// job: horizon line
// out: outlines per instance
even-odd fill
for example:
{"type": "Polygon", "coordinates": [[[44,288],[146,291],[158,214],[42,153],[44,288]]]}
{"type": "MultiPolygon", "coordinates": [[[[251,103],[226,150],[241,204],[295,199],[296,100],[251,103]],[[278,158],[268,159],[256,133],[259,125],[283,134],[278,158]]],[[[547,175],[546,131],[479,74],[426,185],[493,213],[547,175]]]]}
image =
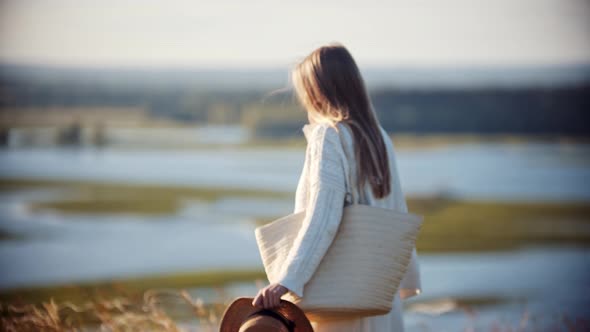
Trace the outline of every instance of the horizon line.
{"type": "MultiPolygon", "coordinates": [[[[39,62],[29,61],[19,61],[0,59],[0,66],[9,67],[37,67],[54,69],[75,70],[93,69],[96,70],[115,70],[113,69],[156,71],[169,70],[223,71],[267,71],[288,70],[291,66],[278,64],[272,65],[248,64],[197,64],[156,64],[152,65],[148,64],[132,64],[126,63],[116,64],[112,63],[98,64],[81,64],[77,63],[73,64],[39,62]]],[[[404,69],[415,70],[428,69],[432,70],[465,69],[546,69],[590,67],[590,60],[586,61],[553,63],[511,63],[481,64],[475,63],[453,64],[382,64],[358,65],[360,70],[387,69],[397,70],[404,69]]]]}

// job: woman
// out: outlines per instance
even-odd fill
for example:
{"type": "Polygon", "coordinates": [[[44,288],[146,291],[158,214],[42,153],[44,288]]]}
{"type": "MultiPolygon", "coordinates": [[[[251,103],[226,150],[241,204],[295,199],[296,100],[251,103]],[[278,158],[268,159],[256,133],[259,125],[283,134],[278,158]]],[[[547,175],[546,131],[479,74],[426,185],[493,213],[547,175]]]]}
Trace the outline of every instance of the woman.
{"type": "MultiPolygon", "coordinates": [[[[298,99],[307,112],[309,123],[304,125],[302,130],[308,143],[305,162],[297,187],[294,214],[305,209],[306,215],[303,225],[283,266],[282,276],[279,281],[262,289],[254,299],[253,305],[268,308],[277,306],[281,297],[289,291],[304,298],[303,287],[310,279],[332,242],[342,216],[346,191],[345,169],[350,169],[356,197],[360,197],[359,203],[407,212],[407,207],[401,188],[392,141],[379,123],[368,96],[362,77],[354,60],[345,47],[339,44],[332,44],[315,50],[292,70],[292,80],[298,99]],[[355,160],[348,160],[347,155],[355,160]]],[[[327,322],[312,322],[316,332],[373,332],[404,331],[401,300],[419,294],[421,290],[420,276],[415,247],[408,270],[393,301],[393,309],[385,315],[346,319],[327,322]]]]}

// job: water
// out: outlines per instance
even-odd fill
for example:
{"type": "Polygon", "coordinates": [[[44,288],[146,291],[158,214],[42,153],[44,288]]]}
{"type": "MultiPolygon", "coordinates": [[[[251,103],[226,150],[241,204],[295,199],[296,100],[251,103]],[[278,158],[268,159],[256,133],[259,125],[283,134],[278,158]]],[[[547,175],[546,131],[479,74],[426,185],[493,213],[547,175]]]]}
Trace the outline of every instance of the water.
{"type": "MultiPolygon", "coordinates": [[[[0,241],[0,288],[56,284],[181,271],[204,271],[221,268],[262,268],[254,237],[255,219],[290,213],[293,207],[293,201],[278,198],[273,200],[227,196],[212,203],[196,200],[185,200],[177,213],[165,216],[62,214],[50,211],[32,212],[28,207],[31,201],[52,200],[77,194],[57,189],[32,189],[0,193],[0,230],[22,235],[24,239],[0,241]]],[[[523,313],[529,312],[549,319],[560,313],[588,317],[590,305],[590,249],[540,247],[507,252],[435,254],[419,254],[423,291],[421,295],[406,302],[406,325],[409,331],[436,330],[461,331],[465,326],[488,327],[500,318],[518,323],[523,313]],[[501,302],[478,307],[477,312],[466,312],[453,300],[463,298],[500,298],[501,302]]],[[[303,149],[244,149],[188,150],[52,149],[6,149],[0,151],[0,177],[12,177],[142,183],[169,185],[253,188],[294,192],[303,162],[303,149]]],[[[586,145],[564,146],[553,144],[504,145],[497,144],[467,145],[399,152],[397,156],[404,192],[408,195],[426,195],[444,192],[465,198],[491,198],[501,200],[590,200],[590,147],[586,145]]],[[[240,283],[228,286],[229,296],[254,296],[257,287],[251,283],[240,283]]],[[[193,294],[211,300],[214,293],[211,289],[192,289],[193,294]]]]}
{"type": "Polygon", "coordinates": [[[22,286],[45,285],[178,271],[205,271],[218,268],[240,268],[261,267],[253,234],[253,218],[239,213],[234,214],[223,209],[226,204],[209,206],[197,201],[187,202],[178,214],[166,216],[141,216],[130,214],[104,215],[79,214],[75,215],[64,215],[50,211],[30,212],[27,207],[30,201],[54,198],[65,193],[42,190],[27,190],[2,194],[0,198],[0,229],[22,236],[25,240],[0,240],[0,264],[1,270],[0,289],[22,286]]]}
{"type": "MultiPolygon", "coordinates": [[[[0,241],[0,266],[12,266],[2,272],[0,287],[9,287],[105,278],[160,272],[244,266],[261,268],[253,233],[256,218],[269,218],[290,213],[294,202],[288,199],[249,198],[228,196],[211,203],[195,200],[184,201],[178,213],[166,216],[141,216],[130,214],[104,215],[63,215],[49,211],[32,213],[28,208],[30,201],[51,200],[76,196],[75,192],[43,189],[6,192],[0,196],[0,230],[23,235],[28,241],[0,241]]],[[[0,151],[0,176],[81,180],[119,181],[171,185],[255,188],[294,191],[303,163],[303,151],[284,149],[149,150],[91,149],[52,149],[6,149],[0,151]]],[[[496,199],[551,200],[589,200],[590,166],[589,145],[563,146],[552,144],[502,145],[495,144],[479,145],[467,144],[442,148],[399,152],[397,158],[406,195],[431,194],[441,190],[464,198],[487,197],[496,199]]]]}
{"type": "MultiPolygon", "coordinates": [[[[221,268],[262,268],[254,237],[254,224],[248,209],[231,199],[210,205],[200,201],[187,202],[177,215],[150,217],[130,215],[62,215],[50,212],[32,213],[27,209],[27,203],[33,200],[41,200],[69,194],[59,190],[25,190],[5,193],[0,197],[0,228],[24,235],[26,240],[0,241],[0,264],[1,268],[0,289],[20,286],[47,285],[180,271],[204,271],[221,268]]],[[[590,313],[590,258],[590,249],[570,247],[531,247],[520,250],[504,252],[472,253],[419,254],[423,294],[405,301],[405,321],[409,331],[422,331],[426,325],[432,329],[461,330],[467,326],[489,327],[498,322],[499,317],[516,327],[524,314],[539,316],[547,321],[543,326],[554,323],[558,314],[567,314],[573,317],[587,317],[590,313]],[[499,299],[498,303],[467,310],[458,305],[454,300],[467,298],[499,299]]],[[[255,283],[234,283],[226,287],[226,297],[255,296],[257,289],[255,283]]],[[[192,295],[208,302],[218,299],[216,291],[205,287],[188,290],[192,295]]]]}
{"type": "MultiPolygon", "coordinates": [[[[0,177],[16,177],[142,183],[187,186],[202,186],[265,189],[294,192],[303,165],[304,153],[303,149],[239,149],[228,147],[218,149],[194,150],[73,149],[55,148],[5,149],[0,151],[0,177]]],[[[590,145],[535,144],[514,145],[496,144],[468,144],[437,148],[397,152],[397,159],[403,191],[409,195],[429,195],[443,192],[462,198],[486,198],[500,200],[590,200],[590,145]]]]}

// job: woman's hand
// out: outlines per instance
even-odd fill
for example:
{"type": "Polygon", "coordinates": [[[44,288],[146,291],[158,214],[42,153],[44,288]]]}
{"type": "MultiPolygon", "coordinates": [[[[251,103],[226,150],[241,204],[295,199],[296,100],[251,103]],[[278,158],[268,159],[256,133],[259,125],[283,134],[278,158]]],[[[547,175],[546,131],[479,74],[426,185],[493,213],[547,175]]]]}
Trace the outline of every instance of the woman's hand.
{"type": "Polygon", "coordinates": [[[277,306],[280,304],[281,296],[288,292],[288,289],[281,285],[277,283],[273,284],[267,286],[259,291],[257,295],[252,302],[253,306],[264,307],[262,308],[269,309],[277,306]]]}

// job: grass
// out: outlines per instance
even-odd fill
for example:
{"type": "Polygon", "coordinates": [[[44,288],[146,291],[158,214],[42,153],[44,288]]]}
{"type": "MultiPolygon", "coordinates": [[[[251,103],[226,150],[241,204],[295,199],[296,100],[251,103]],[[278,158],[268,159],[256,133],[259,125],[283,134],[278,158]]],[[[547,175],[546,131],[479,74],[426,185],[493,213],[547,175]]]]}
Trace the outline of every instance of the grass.
{"type": "MultiPolygon", "coordinates": [[[[219,300],[214,303],[206,304],[199,298],[193,298],[184,290],[151,289],[146,291],[140,299],[132,300],[122,295],[108,299],[89,299],[82,304],[75,304],[69,301],[59,302],[53,299],[39,304],[23,304],[0,303],[0,325],[3,331],[75,331],[90,328],[94,330],[123,331],[164,331],[169,332],[192,331],[218,331],[223,313],[232,300],[221,292],[219,300]]],[[[440,321],[437,317],[449,311],[463,313],[466,319],[464,331],[488,331],[499,332],[552,330],[559,331],[586,331],[590,325],[590,321],[585,317],[574,317],[565,312],[548,317],[544,314],[532,312],[524,307],[519,318],[507,321],[500,315],[485,327],[478,320],[478,310],[485,306],[501,304],[509,300],[501,298],[446,298],[423,301],[415,301],[411,304],[404,303],[404,307],[410,309],[436,311],[439,307],[443,312],[425,315],[420,324],[424,331],[441,331],[440,321]]]]}
{"type": "Polygon", "coordinates": [[[0,291],[0,302],[6,302],[14,304],[34,304],[53,299],[58,302],[65,301],[80,305],[86,302],[90,298],[104,299],[123,295],[129,299],[136,300],[140,299],[145,291],[157,288],[176,289],[206,287],[217,287],[231,282],[252,281],[259,279],[266,280],[265,271],[254,269],[252,270],[224,270],[201,272],[188,272],[124,278],[118,279],[83,282],[53,286],[24,287],[8,289],[0,291]]]}
{"type": "Polygon", "coordinates": [[[436,199],[408,199],[408,207],[410,211],[424,215],[425,220],[417,242],[417,250],[423,252],[480,251],[507,250],[529,245],[590,245],[590,205],[585,203],[566,202],[505,202],[483,201],[468,201],[445,198],[436,199]]]}
{"type": "Polygon", "coordinates": [[[49,180],[11,179],[1,179],[0,184],[0,191],[10,191],[18,189],[50,188],[54,187],[73,190],[78,193],[76,199],[62,199],[51,201],[34,202],[30,207],[33,211],[45,209],[57,210],[61,213],[85,213],[100,214],[129,213],[153,215],[163,215],[176,213],[182,199],[194,199],[212,202],[227,196],[269,198],[277,198],[284,197],[292,200],[292,193],[279,193],[272,191],[241,189],[235,189],[200,187],[157,186],[151,185],[72,181],[49,180]]]}
{"type": "Polygon", "coordinates": [[[191,321],[199,326],[199,331],[216,331],[224,310],[231,300],[225,293],[223,285],[230,282],[243,281],[266,280],[264,272],[257,270],[226,270],[194,273],[190,272],[120,279],[116,280],[91,282],[57,286],[32,287],[4,290],[0,292],[0,331],[68,331],[91,327],[105,329],[112,331],[186,331],[177,322],[182,321],[191,321]],[[185,289],[195,287],[212,287],[218,290],[218,298],[212,303],[206,303],[199,298],[193,299],[185,289]]]}
{"type": "MultiPolygon", "coordinates": [[[[443,195],[429,197],[408,197],[407,202],[410,211],[424,216],[425,221],[417,242],[418,251],[425,252],[506,250],[528,245],[546,245],[561,244],[590,245],[590,205],[585,203],[567,202],[513,202],[461,200],[443,195]]],[[[253,198],[251,197],[293,200],[293,193],[280,193],[269,191],[238,189],[177,187],[87,182],[12,179],[0,181],[0,191],[27,188],[38,188],[55,187],[75,190],[78,194],[76,198],[61,199],[32,203],[31,210],[49,209],[64,213],[106,214],[127,213],[150,215],[169,215],[177,212],[183,199],[196,199],[210,202],[229,196],[253,198]]],[[[257,219],[257,224],[263,224],[280,217],[257,219]]],[[[0,240],[10,238],[10,234],[0,234],[0,240]]]]}
{"type": "Polygon", "coordinates": [[[198,326],[197,331],[216,331],[225,308],[229,303],[221,303],[206,304],[199,298],[194,299],[184,290],[176,291],[152,289],[145,292],[139,300],[133,300],[121,295],[108,299],[90,298],[81,304],[75,304],[69,301],[60,302],[53,299],[39,304],[26,304],[0,303],[0,326],[2,331],[79,331],[84,330],[117,331],[159,331],[176,332],[189,330],[179,325],[181,321],[191,320],[193,325],[198,326]]]}

